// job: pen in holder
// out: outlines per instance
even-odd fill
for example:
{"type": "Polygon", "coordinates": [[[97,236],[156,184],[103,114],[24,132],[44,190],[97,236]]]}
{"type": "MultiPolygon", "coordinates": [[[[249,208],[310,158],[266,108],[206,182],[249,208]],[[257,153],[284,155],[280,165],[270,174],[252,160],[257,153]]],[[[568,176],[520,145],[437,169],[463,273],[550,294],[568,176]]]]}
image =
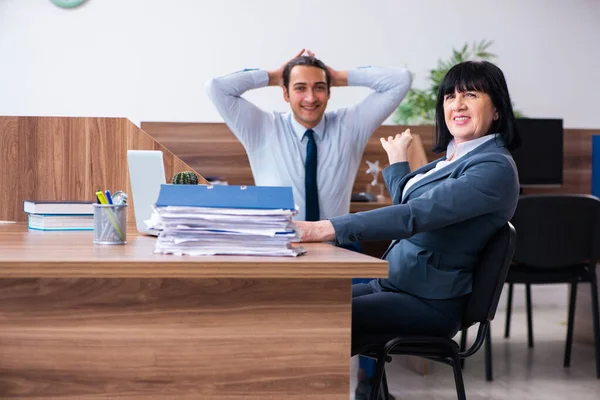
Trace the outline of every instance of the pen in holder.
{"type": "Polygon", "coordinates": [[[127,204],[93,204],[94,208],[94,244],[126,244],[126,238],[127,204]]]}

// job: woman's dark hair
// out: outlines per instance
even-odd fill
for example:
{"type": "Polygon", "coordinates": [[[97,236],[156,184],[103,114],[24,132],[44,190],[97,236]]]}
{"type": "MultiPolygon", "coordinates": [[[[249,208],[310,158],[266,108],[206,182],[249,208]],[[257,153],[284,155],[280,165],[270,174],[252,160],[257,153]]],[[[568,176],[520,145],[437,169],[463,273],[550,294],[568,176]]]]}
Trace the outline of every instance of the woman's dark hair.
{"type": "Polygon", "coordinates": [[[438,92],[436,103],[436,138],[433,151],[438,152],[445,151],[449,143],[453,138],[445,122],[444,105],[445,96],[454,92],[479,91],[488,94],[498,113],[498,119],[492,123],[489,133],[498,133],[502,138],[507,149],[512,150],[518,148],[521,142],[519,133],[517,129],[509,92],[503,72],[495,65],[486,61],[466,61],[453,66],[448,72],[441,83],[438,92]]]}
{"type": "Polygon", "coordinates": [[[325,72],[326,76],[326,80],[328,93],[330,89],[330,75],[328,70],[325,64],[320,60],[314,57],[308,56],[300,56],[289,61],[285,66],[283,72],[283,86],[289,91],[289,85],[291,70],[296,66],[307,66],[316,67],[321,69],[325,72]]]}

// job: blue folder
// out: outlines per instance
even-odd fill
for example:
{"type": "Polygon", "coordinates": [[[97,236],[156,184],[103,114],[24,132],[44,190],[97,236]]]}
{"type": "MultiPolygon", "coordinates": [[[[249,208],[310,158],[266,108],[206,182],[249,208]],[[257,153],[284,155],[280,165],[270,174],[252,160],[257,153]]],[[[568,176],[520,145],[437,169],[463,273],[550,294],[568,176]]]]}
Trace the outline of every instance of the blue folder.
{"type": "Polygon", "coordinates": [[[192,207],[223,208],[252,209],[286,209],[291,210],[295,209],[292,187],[252,186],[200,185],[170,184],[162,184],[156,204],[157,207],[173,206],[192,207]]]}

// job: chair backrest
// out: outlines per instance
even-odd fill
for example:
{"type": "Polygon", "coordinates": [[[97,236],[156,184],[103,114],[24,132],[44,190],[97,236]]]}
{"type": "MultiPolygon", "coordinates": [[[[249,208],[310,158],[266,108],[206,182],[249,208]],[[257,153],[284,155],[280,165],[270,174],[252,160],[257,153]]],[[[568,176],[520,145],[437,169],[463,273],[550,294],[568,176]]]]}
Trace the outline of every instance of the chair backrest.
{"type": "Polygon", "coordinates": [[[467,304],[463,318],[461,330],[467,328],[475,323],[493,319],[495,315],[500,297],[516,246],[516,232],[514,227],[508,222],[491,238],[482,252],[479,263],[473,271],[473,283],[471,296],[467,304]]]}
{"type": "Polygon", "coordinates": [[[538,267],[559,267],[573,265],[598,260],[598,252],[600,245],[600,198],[588,195],[525,195],[520,197],[516,211],[511,222],[519,233],[519,242],[513,260],[514,262],[538,267]]]}

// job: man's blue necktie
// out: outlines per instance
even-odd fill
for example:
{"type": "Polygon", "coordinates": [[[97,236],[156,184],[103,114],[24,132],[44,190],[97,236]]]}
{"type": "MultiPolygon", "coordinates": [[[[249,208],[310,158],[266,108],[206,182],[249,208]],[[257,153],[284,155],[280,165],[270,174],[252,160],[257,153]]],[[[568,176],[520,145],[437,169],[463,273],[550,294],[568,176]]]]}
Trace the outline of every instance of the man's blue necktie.
{"type": "Polygon", "coordinates": [[[312,129],[308,129],[305,133],[307,140],[305,170],[305,200],[306,204],[305,213],[305,221],[316,221],[320,220],[317,178],[317,146],[314,136],[314,132],[312,129]]]}

